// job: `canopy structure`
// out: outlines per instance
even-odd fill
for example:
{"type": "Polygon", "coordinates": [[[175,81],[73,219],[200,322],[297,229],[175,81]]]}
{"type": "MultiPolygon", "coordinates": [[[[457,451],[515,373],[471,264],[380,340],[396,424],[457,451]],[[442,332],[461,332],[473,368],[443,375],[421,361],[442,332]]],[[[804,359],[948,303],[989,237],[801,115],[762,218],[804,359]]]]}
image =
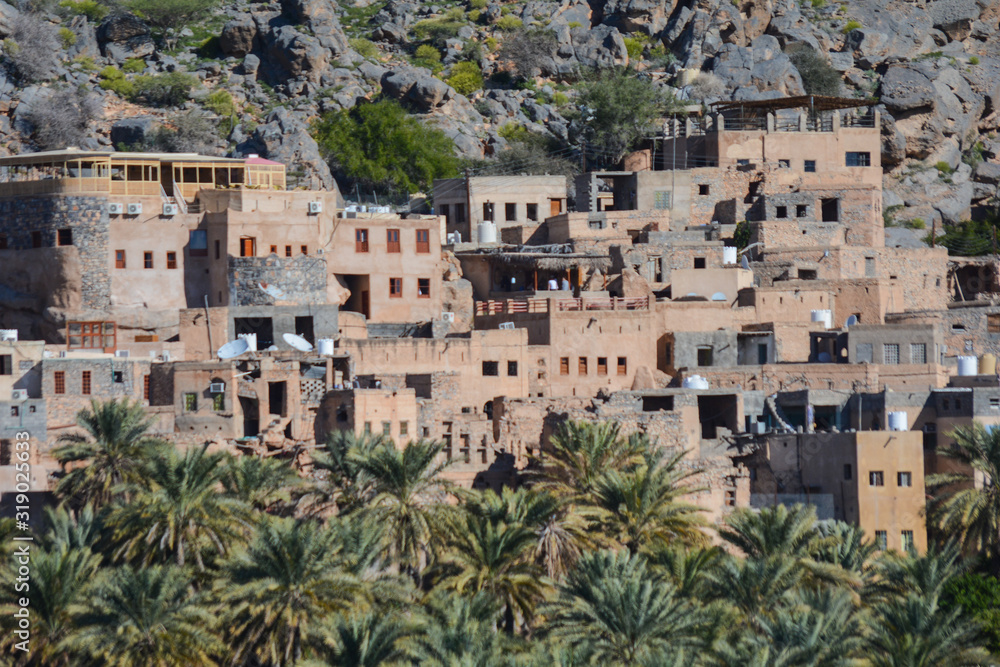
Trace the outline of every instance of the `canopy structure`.
{"type": "Polygon", "coordinates": [[[877,104],[877,100],[813,95],[797,96],[765,100],[716,102],[711,104],[714,109],[722,112],[734,110],[740,110],[744,112],[755,112],[764,114],[786,109],[794,109],[807,108],[815,112],[819,112],[872,106],[877,104]]]}

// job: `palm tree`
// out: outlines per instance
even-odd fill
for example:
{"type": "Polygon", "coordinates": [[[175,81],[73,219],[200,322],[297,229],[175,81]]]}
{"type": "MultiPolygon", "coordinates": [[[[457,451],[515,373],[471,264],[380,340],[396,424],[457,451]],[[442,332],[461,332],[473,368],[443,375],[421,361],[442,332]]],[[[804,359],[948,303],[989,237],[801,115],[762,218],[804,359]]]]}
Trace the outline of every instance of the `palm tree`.
{"type": "Polygon", "coordinates": [[[664,459],[659,453],[647,455],[642,464],[629,471],[610,470],[594,482],[593,505],[581,508],[581,513],[591,520],[593,526],[613,544],[621,544],[635,554],[641,549],[677,543],[691,545],[707,543],[707,535],[703,529],[708,526],[700,514],[705,510],[679,500],[680,496],[700,491],[686,482],[701,471],[695,470],[681,470],[682,452],[664,459]]]}
{"type": "Polygon", "coordinates": [[[289,519],[271,519],[260,526],[256,537],[247,550],[232,557],[223,567],[223,575],[216,582],[216,593],[233,650],[231,664],[237,665],[253,659],[265,664],[289,664],[302,658],[308,646],[322,646],[322,637],[317,625],[322,618],[333,613],[364,610],[369,596],[359,578],[343,570],[338,561],[335,535],[311,521],[296,521],[289,519]]]}
{"type": "Polygon", "coordinates": [[[202,547],[212,548],[223,556],[234,541],[242,539],[250,527],[250,509],[243,501],[220,492],[223,454],[207,454],[205,448],[191,448],[181,457],[175,453],[154,458],[148,466],[148,486],[133,485],[134,498],[126,504],[116,506],[109,514],[107,524],[118,547],[117,554],[129,559],[136,558],[145,563],[172,560],[179,566],[184,566],[191,551],[200,571],[206,570],[202,555],[202,547]]]}
{"type": "Polygon", "coordinates": [[[239,499],[256,510],[263,511],[274,509],[277,505],[289,501],[291,492],[303,482],[288,462],[280,459],[251,456],[231,456],[226,458],[221,474],[221,481],[227,493],[239,499]]]}
{"type": "MultiPolygon", "coordinates": [[[[6,584],[3,588],[3,613],[4,625],[10,625],[14,613],[20,606],[17,599],[23,595],[28,598],[31,623],[30,654],[16,664],[51,665],[72,665],[82,656],[69,654],[61,645],[74,630],[77,622],[86,609],[85,605],[90,589],[99,567],[100,559],[87,548],[61,547],[33,550],[31,555],[29,587],[21,595],[16,591],[15,570],[5,573],[6,584]]],[[[1,647],[6,650],[20,640],[14,633],[14,627],[6,627],[1,647]]]]}
{"type": "Polygon", "coordinates": [[[110,571],[105,581],[98,584],[74,632],[63,643],[64,649],[89,656],[93,663],[115,667],[156,667],[198,665],[213,665],[221,647],[213,632],[214,618],[198,594],[191,592],[188,578],[182,570],[173,567],[149,566],[135,569],[125,566],[110,571]]]}
{"type": "Polygon", "coordinates": [[[416,639],[417,649],[416,656],[420,664],[429,667],[499,667],[514,664],[509,652],[509,642],[505,640],[507,635],[497,632],[496,621],[498,614],[497,601],[492,596],[481,592],[468,597],[439,589],[431,594],[424,605],[425,614],[421,632],[416,639]]]}
{"type": "Polygon", "coordinates": [[[366,434],[357,435],[352,431],[332,431],[321,448],[313,455],[314,482],[300,495],[304,504],[309,505],[312,513],[323,514],[332,508],[340,515],[351,513],[364,506],[374,495],[372,479],[364,473],[360,465],[375,449],[394,446],[391,440],[381,435],[366,434]]]}
{"type": "Polygon", "coordinates": [[[54,508],[48,506],[44,508],[46,518],[47,530],[39,536],[39,543],[47,548],[80,549],[93,549],[102,537],[103,523],[101,517],[95,513],[93,505],[88,504],[73,512],[64,505],[54,508]]]}
{"type": "Polygon", "coordinates": [[[1000,429],[987,430],[983,425],[976,423],[970,426],[957,428],[953,434],[955,446],[938,449],[939,454],[957,461],[965,471],[929,476],[927,484],[934,495],[928,504],[928,523],[937,529],[941,535],[957,538],[967,553],[981,553],[992,559],[995,570],[1000,569],[1000,429]]]}
{"type": "Polygon", "coordinates": [[[542,568],[533,558],[538,536],[533,528],[516,521],[510,523],[467,511],[452,526],[449,544],[451,548],[443,558],[445,568],[455,568],[455,573],[445,578],[441,583],[443,587],[453,589],[459,593],[486,593],[504,605],[504,626],[509,635],[515,630],[515,617],[518,613],[526,622],[532,618],[536,605],[543,595],[547,587],[542,568]]]}
{"type": "Polygon", "coordinates": [[[645,455],[652,451],[652,445],[645,434],[634,433],[623,438],[618,424],[611,422],[598,423],[579,421],[566,421],[559,425],[549,441],[549,448],[542,463],[543,467],[538,474],[544,481],[545,486],[559,497],[588,495],[594,490],[599,480],[609,471],[627,471],[641,464],[645,455]]]}
{"type": "Polygon", "coordinates": [[[409,664],[417,649],[411,639],[414,632],[414,626],[400,614],[367,612],[369,613],[337,617],[330,625],[326,640],[327,650],[323,652],[329,656],[330,663],[342,667],[378,667],[389,664],[409,664]]]}
{"type": "Polygon", "coordinates": [[[728,555],[720,561],[718,565],[707,573],[710,595],[715,599],[726,602],[738,611],[741,624],[758,630],[764,621],[784,603],[803,579],[804,572],[797,560],[783,556],[772,556],[764,558],[736,558],[728,555]]]}
{"type": "Polygon", "coordinates": [[[703,600],[707,598],[710,585],[708,574],[716,569],[724,553],[719,547],[702,548],[688,550],[673,546],[651,550],[646,554],[651,571],[667,577],[677,590],[678,595],[687,599],[703,600]]]}
{"type": "Polygon", "coordinates": [[[440,477],[450,462],[436,463],[442,450],[442,444],[423,440],[410,443],[400,450],[390,445],[376,447],[365,455],[359,452],[350,456],[357,464],[359,471],[371,479],[374,494],[362,513],[370,526],[377,526],[383,531],[387,552],[400,571],[418,580],[420,571],[432,558],[435,546],[442,533],[443,519],[448,508],[446,504],[448,484],[440,477]]]}
{"type": "Polygon", "coordinates": [[[68,434],[59,438],[65,445],[54,450],[53,456],[65,470],[69,464],[86,463],[82,466],[74,466],[60,481],[57,487],[57,494],[76,503],[94,502],[102,505],[111,501],[123,484],[141,481],[143,468],[147,462],[167,446],[163,441],[152,438],[146,435],[156,418],[147,415],[141,403],[115,399],[105,402],[91,401],[91,409],[83,409],[77,414],[76,422],[87,434],[68,434]]]}
{"type": "Polygon", "coordinates": [[[560,587],[557,599],[543,608],[552,636],[580,649],[591,660],[590,664],[623,665],[645,664],[654,665],[668,664],[681,658],[684,650],[699,650],[702,619],[696,608],[676,595],[675,589],[666,581],[648,572],[643,556],[623,551],[617,553],[605,551],[585,555],[560,587]]]}

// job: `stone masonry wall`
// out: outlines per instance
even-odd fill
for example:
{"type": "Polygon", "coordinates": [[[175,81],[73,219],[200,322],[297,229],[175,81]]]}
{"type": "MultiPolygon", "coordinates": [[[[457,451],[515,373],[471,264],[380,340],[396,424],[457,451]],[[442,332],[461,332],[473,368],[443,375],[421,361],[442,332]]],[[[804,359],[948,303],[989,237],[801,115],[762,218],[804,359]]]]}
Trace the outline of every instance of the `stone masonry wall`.
{"type": "Polygon", "coordinates": [[[229,257],[229,278],[230,306],[305,305],[326,302],[327,264],[323,257],[303,255],[291,258],[282,258],[275,255],[264,257],[229,257]]]}

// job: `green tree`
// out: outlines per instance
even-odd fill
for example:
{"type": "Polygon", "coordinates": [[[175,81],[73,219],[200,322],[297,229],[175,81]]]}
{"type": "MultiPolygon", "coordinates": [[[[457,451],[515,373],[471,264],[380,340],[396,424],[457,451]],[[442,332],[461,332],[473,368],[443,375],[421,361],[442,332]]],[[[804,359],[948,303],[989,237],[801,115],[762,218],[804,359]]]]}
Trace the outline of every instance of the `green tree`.
{"type": "Polygon", "coordinates": [[[549,619],[549,628],[554,637],[580,649],[590,660],[589,664],[616,665],[670,665],[684,649],[696,652],[701,646],[703,619],[693,606],[676,595],[675,589],[665,580],[650,573],[642,556],[623,551],[617,553],[605,551],[585,555],[560,587],[557,599],[542,610],[549,619]]]}
{"type": "Polygon", "coordinates": [[[107,525],[118,547],[116,553],[129,559],[135,559],[144,563],[172,561],[183,568],[190,553],[201,572],[206,569],[202,553],[203,548],[214,550],[220,555],[226,554],[233,543],[243,538],[250,528],[250,507],[242,500],[220,492],[224,454],[208,454],[204,448],[191,448],[182,456],[175,453],[154,458],[147,467],[148,481],[130,486],[134,497],[128,502],[117,506],[108,514],[107,525]]]}
{"type": "Polygon", "coordinates": [[[960,464],[957,472],[930,476],[927,481],[934,495],[928,504],[928,522],[942,534],[958,539],[967,552],[982,554],[991,560],[995,570],[1000,569],[1000,429],[987,430],[983,425],[976,423],[970,426],[958,427],[953,434],[955,446],[938,449],[939,455],[949,458],[960,464]],[[982,484],[977,483],[974,477],[977,473],[982,476],[982,484]]]}
{"type": "Polygon", "coordinates": [[[411,639],[415,629],[412,623],[401,614],[368,612],[346,616],[340,615],[330,624],[326,640],[327,648],[323,653],[327,654],[332,664],[342,667],[379,667],[383,665],[408,664],[415,651],[415,647],[411,639]]]}
{"type": "Polygon", "coordinates": [[[499,667],[516,663],[505,653],[509,647],[505,634],[497,632],[496,625],[498,610],[496,598],[485,593],[478,593],[471,596],[458,595],[450,591],[436,589],[426,600],[421,631],[416,640],[418,658],[421,664],[430,667],[472,666],[483,667],[499,667]]]}
{"type": "Polygon", "coordinates": [[[125,0],[124,4],[126,8],[140,16],[153,27],[163,30],[175,30],[191,23],[207,15],[218,4],[213,0],[125,0]]]}
{"type": "Polygon", "coordinates": [[[468,61],[464,61],[453,64],[447,83],[460,94],[468,96],[473,92],[482,88],[483,84],[482,72],[478,64],[468,61]]]}
{"type": "Polygon", "coordinates": [[[631,150],[657,130],[656,121],[670,112],[676,105],[674,98],[666,90],[629,68],[595,70],[581,83],[578,101],[588,136],[588,151],[596,153],[602,163],[609,164],[617,163],[631,150]]]}
{"type": "Polygon", "coordinates": [[[976,619],[983,631],[989,649],[993,655],[1000,655],[1000,581],[995,577],[977,573],[968,573],[949,580],[945,587],[942,597],[942,607],[949,611],[957,608],[961,608],[976,619]]]}
{"type": "Polygon", "coordinates": [[[65,641],[66,649],[90,657],[94,663],[114,667],[213,665],[221,647],[214,633],[215,618],[198,594],[192,593],[188,576],[178,568],[158,566],[135,568],[125,566],[108,572],[105,580],[98,584],[74,632],[65,641]]]}
{"type": "Polygon", "coordinates": [[[549,441],[549,447],[539,473],[545,487],[558,497],[579,500],[592,496],[604,474],[612,470],[625,472],[633,469],[644,461],[644,455],[651,451],[651,444],[645,434],[632,434],[626,437],[622,436],[618,425],[611,422],[596,423],[567,421],[559,424],[549,441]]]}
{"type": "Polygon", "coordinates": [[[430,188],[434,179],[457,176],[458,161],[454,154],[454,143],[440,130],[429,126],[409,115],[396,101],[382,100],[371,104],[361,104],[348,111],[329,112],[313,125],[312,133],[332,167],[364,186],[384,190],[403,190],[411,192],[430,188]]]}
{"type": "Polygon", "coordinates": [[[289,519],[275,519],[261,524],[256,537],[247,550],[234,556],[223,566],[222,575],[216,582],[216,595],[223,611],[223,623],[229,637],[233,665],[256,660],[263,664],[290,664],[303,658],[309,646],[323,646],[321,620],[329,614],[365,610],[369,598],[359,578],[343,570],[338,560],[338,550],[334,534],[311,521],[296,521],[289,519]]]}
{"type": "Polygon", "coordinates": [[[865,641],[865,654],[872,667],[935,667],[943,665],[958,667],[986,664],[990,655],[981,647],[981,637],[978,626],[959,609],[944,610],[936,597],[911,593],[874,605],[873,622],[869,627],[870,634],[865,641]]]}
{"type": "Polygon", "coordinates": [[[154,422],[139,402],[132,403],[126,398],[104,402],[91,401],[91,407],[78,412],[76,422],[87,434],[66,434],[59,441],[65,444],[53,451],[53,456],[65,470],[68,465],[81,463],[63,476],[56,489],[58,496],[80,504],[91,502],[103,505],[111,501],[120,491],[121,485],[140,481],[146,463],[167,448],[164,442],[146,435],[154,422]]]}
{"type": "Polygon", "coordinates": [[[841,77],[839,72],[835,69],[819,54],[812,48],[805,44],[796,44],[791,46],[786,50],[786,54],[799,72],[806,93],[812,95],[839,96],[841,88],[841,77]]]}
{"type": "Polygon", "coordinates": [[[314,453],[314,468],[320,475],[302,495],[302,501],[311,511],[319,514],[335,508],[339,516],[349,514],[367,504],[374,495],[373,480],[362,470],[361,463],[378,447],[393,446],[390,440],[381,435],[364,434],[359,436],[352,431],[337,430],[330,433],[321,448],[314,453]]]}
{"type": "Polygon", "coordinates": [[[291,495],[302,481],[288,461],[275,458],[266,458],[251,456],[227,457],[220,472],[220,479],[227,493],[240,500],[256,510],[266,511],[290,500],[291,495]]]}

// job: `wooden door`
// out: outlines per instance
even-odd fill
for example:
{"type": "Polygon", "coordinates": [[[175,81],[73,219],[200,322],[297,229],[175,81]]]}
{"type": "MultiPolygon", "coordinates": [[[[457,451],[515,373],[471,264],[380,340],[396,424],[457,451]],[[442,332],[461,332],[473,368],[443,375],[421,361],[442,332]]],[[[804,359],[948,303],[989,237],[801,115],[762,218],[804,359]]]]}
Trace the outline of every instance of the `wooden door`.
{"type": "Polygon", "coordinates": [[[550,199],[550,216],[555,216],[561,213],[561,199],[550,199]]]}
{"type": "Polygon", "coordinates": [[[361,294],[361,305],[362,313],[365,317],[370,319],[370,306],[369,291],[365,290],[361,294]]]}
{"type": "Polygon", "coordinates": [[[240,240],[240,257],[252,257],[256,256],[255,242],[255,238],[249,237],[242,237],[240,240]]]}

